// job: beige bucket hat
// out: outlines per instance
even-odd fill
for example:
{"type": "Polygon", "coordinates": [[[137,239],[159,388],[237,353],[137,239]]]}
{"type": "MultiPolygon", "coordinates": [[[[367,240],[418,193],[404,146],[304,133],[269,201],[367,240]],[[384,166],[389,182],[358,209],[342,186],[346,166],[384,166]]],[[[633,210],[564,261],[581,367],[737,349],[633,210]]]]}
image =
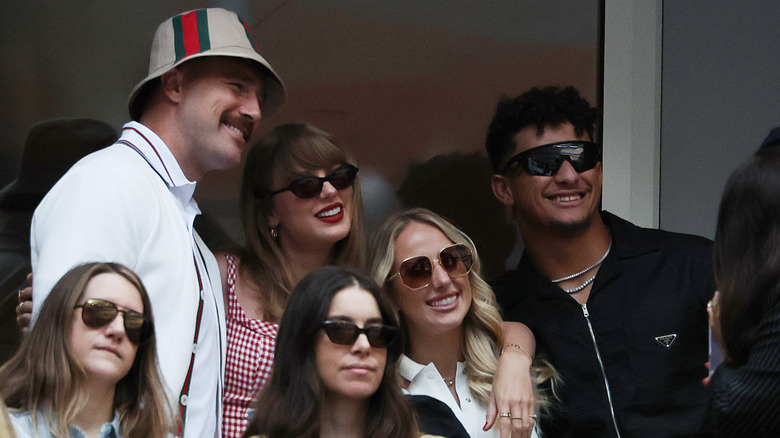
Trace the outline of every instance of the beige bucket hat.
{"type": "Polygon", "coordinates": [[[285,88],[281,79],[268,62],[258,53],[252,37],[247,26],[236,13],[219,8],[206,8],[186,12],[168,19],[159,26],[155,34],[151,50],[148,76],[136,85],[131,94],[128,103],[130,115],[133,120],[139,120],[145,102],[149,96],[150,82],[187,60],[207,56],[226,56],[250,59],[258,63],[266,80],[265,87],[266,96],[260,108],[264,117],[272,115],[286,100],[285,88]]]}

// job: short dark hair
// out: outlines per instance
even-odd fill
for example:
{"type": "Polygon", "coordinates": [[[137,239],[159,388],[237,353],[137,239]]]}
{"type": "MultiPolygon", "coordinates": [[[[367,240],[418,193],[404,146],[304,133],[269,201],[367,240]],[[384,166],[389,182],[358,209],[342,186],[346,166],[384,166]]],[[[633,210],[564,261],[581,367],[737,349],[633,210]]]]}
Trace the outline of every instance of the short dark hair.
{"type": "Polygon", "coordinates": [[[567,122],[572,124],[578,137],[586,132],[592,142],[594,138],[595,123],[597,116],[597,110],[581,97],[578,90],[571,86],[561,89],[555,86],[548,86],[543,88],[535,87],[515,98],[503,97],[498,102],[494,116],[489,125],[486,138],[486,148],[495,173],[499,173],[505,163],[516,149],[514,138],[519,131],[530,126],[535,126],[540,136],[546,127],[554,127],[567,122]]]}
{"type": "MultiPolygon", "coordinates": [[[[379,308],[383,323],[399,329],[400,325],[398,317],[390,300],[367,274],[351,268],[330,266],[316,270],[305,277],[295,288],[291,295],[281,321],[276,343],[274,359],[274,368],[269,381],[261,391],[255,406],[254,414],[244,434],[245,438],[259,433],[271,438],[294,436],[299,437],[313,437],[319,435],[321,404],[323,400],[324,388],[316,367],[315,346],[318,332],[327,317],[332,299],[341,290],[355,286],[367,291],[374,297],[379,308]]],[[[412,406],[402,395],[397,366],[403,347],[402,342],[396,341],[388,346],[386,363],[383,378],[377,391],[370,397],[365,436],[378,437],[412,437],[418,433],[412,406]]]]}
{"type": "Polygon", "coordinates": [[[715,277],[720,294],[719,309],[722,338],[728,359],[737,365],[744,364],[757,340],[758,331],[780,299],[780,148],[761,148],[747,161],[734,171],[726,184],[719,209],[713,252],[715,277]]]}

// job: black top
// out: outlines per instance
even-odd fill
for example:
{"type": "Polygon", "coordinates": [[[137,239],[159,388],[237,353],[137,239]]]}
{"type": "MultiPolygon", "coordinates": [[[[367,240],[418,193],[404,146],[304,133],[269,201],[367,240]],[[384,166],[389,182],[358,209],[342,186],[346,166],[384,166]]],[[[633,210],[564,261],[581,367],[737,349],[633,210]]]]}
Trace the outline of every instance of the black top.
{"type": "Polygon", "coordinates": [[[432,397],[423,395],[409,395],[408,397],[412,400],[417,417],[418,427],[421,433],[426,434],[450,438],[468,438],[469,435],[456,416],[446,404],[432,397]]]}
{"type": "Polygon", "coordinates": [[[707,374],[709,328],[706,305],[715,290],[711,262],[711,241],[700,237],[640,228],[609,213],[601,212],[602,218],[611,231],[612,250],[603,263],[594,282],[586,305],[582,306],[555,284],[537,272],[524,254],[517,269],[505,275],[495,287],[506,320],[523,322],[533,331],[537,342],[537,353],[550,361],[561,377],[557,412],[540,422],[545,438],[617,436],[616,425],[621,437],[665,437],[694,436],[701,433],[704,415],[705,389],[701,381],[707,374]]]}
{"type": "Polygon", "coordinates": [[[722,437],[780,437],[780,301],[776,301],[766,312],[756,338],[756,343],[750,351],[747,363],[740,366],[723,363],[714,373],[707,389],[708,398],[707,422],[713,436],[722,437]]]}
{"type": "Polygon", "coordinates": [[[16,307],[18,303],[17,293],[20,288],[24,286],[27,274],[31,273],[30,254],[30,229],[31,213],[22,213],[0,212],[0,365],[12,357],[21,343],[21,334],[16,322],[16,307]]]}

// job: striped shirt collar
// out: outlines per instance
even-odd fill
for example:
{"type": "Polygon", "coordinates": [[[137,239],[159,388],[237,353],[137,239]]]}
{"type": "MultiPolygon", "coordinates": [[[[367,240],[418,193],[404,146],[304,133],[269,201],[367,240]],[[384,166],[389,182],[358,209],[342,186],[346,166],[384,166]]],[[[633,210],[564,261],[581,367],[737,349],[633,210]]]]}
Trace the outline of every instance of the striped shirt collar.
{"type": "Polygon", "coordinates": [[[202,213],[193,197],[196,187],[196,182],[190,181],[185,175],[178,162],[168,147],[160,137],[145,125],[133,121],[124,125],[121,136],[117,143],[122,144],[132,149],[145,159],[145,160],[181,203],[183,210],[191,214],[196,215],[202,213]]]}
{"type": "Polygon", "coordinates": [[[123,125],[122,134],[118,142],[127,145],[144,157],[149,164],[161,178],[170,187],[177,187],[193,185],[197,183],[188,180],[176,159],[168,147],[158,135],[141,123],[133,121],[123,125]]]}

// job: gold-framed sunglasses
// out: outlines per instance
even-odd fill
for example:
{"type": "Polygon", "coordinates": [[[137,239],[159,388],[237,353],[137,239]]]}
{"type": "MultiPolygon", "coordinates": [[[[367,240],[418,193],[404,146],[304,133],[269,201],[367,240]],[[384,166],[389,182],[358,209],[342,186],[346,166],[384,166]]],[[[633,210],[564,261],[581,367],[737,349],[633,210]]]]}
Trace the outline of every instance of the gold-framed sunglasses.
{"type": "Polygon", "coordinates": [[[473,264],[473,258],[470,250],[465,244],[455,244],[444,248],[440,251],[438,259],[432,260],[426,256],[416,256],[405,259],[400,265],[398,271],[387,278],[386,282],[392,281],[395,277],[400,276],[403,284],[413,290],[417,290],[422,289],[430,285],[431,280],[433,273],[433,263],[439,263],[451,278],[461,277],[469,274],[473,264]]]}

